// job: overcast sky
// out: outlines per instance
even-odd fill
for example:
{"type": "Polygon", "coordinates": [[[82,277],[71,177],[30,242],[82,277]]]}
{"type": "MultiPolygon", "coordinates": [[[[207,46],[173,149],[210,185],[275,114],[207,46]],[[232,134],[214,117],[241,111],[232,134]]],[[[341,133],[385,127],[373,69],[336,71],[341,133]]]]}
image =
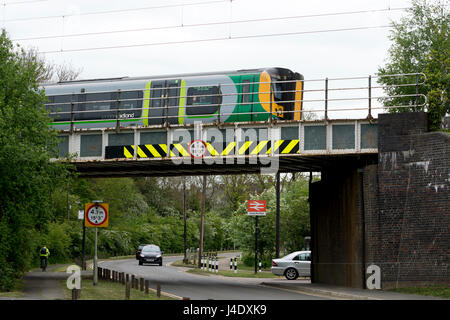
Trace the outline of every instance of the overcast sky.
{"type": "Polygon", "coordinates": [[[57,64],[65,63],[82,69],[81,79],[126,76],[141,76],[265,67],[284,67],[303,74],[306,79],[367,76],[375,74],[387,56],[389,28],[376,28],[398,20],[406,12],[396,9],[410,6],[410,0],[318,0],[314,1],[294,0],[164,0],[126,0],[82,0],[78,1],[58,0],[0,0],[0,28],[5,28],[12,40],[42,37],[51,37],[44,39],[16,40],[26,48],[32,46],[44,54],[46,59],[57,64]],[[354,28],[370,28],[361,30],[322,32],[328,30],[354,28]],[[85,35],[91,33],[131,30],[141,31],[85,35]],[[295,34],[265,37],[252,37],[261,35],[294,33],[295,34]],[[117,11],[109,14],[92,14],[100,11],[117,11]],[[349,14],[335,14],[369,10],[373,11],[349,14]],[[102,47],[122,47],[118,48],[90,50],[102,47]],[[226,40],[203,41],[208,39],[222,39],[226,40]],[[129,10],[135,8],[144,8],[140,10],[129,10]]]}

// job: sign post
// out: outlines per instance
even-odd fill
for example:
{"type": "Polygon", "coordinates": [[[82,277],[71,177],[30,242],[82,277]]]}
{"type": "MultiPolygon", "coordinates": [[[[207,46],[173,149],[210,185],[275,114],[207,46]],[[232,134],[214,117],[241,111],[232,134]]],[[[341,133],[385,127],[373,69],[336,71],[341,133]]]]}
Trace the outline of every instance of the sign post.
{"type": "Polygon", "coordinates": [[[265,216],[266,214],[266,201],[264,200],[248,200],[247,205],[247,214],[250,216],[255,216],[255,270],[255,274],[257,274],[257,267],[258,263],[257,263],[258,241],[258,220],[259,216],[265,216]]]}
{"type": "Polygon", "coordinates": [[[95,247],[94,251],[93,272],[93,286],[97,285],[98,281],[98,264],[97,262],[98,258],[97,251],[98,231],[98,227],[108,227],[109,219],[109,205],[106,203],[104,203],[100,200],[96,200],[91,203],[85,203],[85,227],[95,227],[95,247]]]}

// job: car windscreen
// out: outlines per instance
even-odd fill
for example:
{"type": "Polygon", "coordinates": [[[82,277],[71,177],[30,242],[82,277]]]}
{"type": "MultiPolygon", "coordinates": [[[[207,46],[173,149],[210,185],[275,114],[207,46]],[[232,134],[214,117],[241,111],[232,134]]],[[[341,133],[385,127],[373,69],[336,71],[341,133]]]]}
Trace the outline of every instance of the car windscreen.
{"type": "Polygon", "coordinates": [[[143,248],[142,251],[145,252],[159,252],[160,250],[161,249],[157,246],[147,246],[143,248]]]}

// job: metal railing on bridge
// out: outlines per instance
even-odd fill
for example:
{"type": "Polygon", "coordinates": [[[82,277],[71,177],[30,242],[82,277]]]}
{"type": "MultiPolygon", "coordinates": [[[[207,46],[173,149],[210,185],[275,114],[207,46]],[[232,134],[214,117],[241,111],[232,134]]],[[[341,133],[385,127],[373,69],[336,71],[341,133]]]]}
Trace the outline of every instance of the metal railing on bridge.
{"type": "Polygon", "coordinates": [[[217,84],[213,83],[188,86],[170,86],[155,88],[135,87],[124,90],[106,91],[101,90],[82,93],[62,94],[51,95],[55,101],[44,105],[51,111],[50,116],[55,120],[52,124],[58,129],[70,132],[80,128],[91,129],[96,127],[113,128],[118,132],[124,127],[134,126],[154,127],[193,126],[192,122],[187,123],[180,119],[179,109],[189,107],[198,110],[189,116],[219,126],[226,125],[229,118],[235,116],[231,122],[248,123],[262,123],[287,122],[297,119],[301,121],[315,121],[351,118],[356,119],[373,119],[379,111],[405,108],[424,109],[427,101],[424,94],[419,93],[426,80],[424,73],[412,73],[378,76],[337,78],[267,82],[247,82],[228,84],[217,84]],[[380,78],[392,78],[391,88],[407,88],[412,93],[391,95],[379,93],[388,86],[375,83],[380,78]],[[270,91],[232,92],[225,87],[234,86],[240,90],[245,86],[258,86],[270,84],[270,91]],[[204,94],[188,95],[189,88],[208,87],[218,87],[217,92],[204,94]],[[294,86],[297,81],[302,83],[301,90],[278,90],[280,86],[294,86]],[[126,98],[133,92],[143,92],[139,97],[126,98]],[[256,101],[255,95],[266,97],[269,101],[256,101]],[[144,116],[144,111],[150,110],[158,115],[144,116]],[[400,101],[403,103],[390,105],[388,101],[400,101]],[[262,106],[262,111],[256,111],[256,106],[262,106]],[[86,100],[86,95],[90,95],[94,99],[86,100]],[[110,96],[106,99],[98,99],[102,96],[110,96]],[[288,95],[290,99],[278,99],[288,95]],[[296,104],[302,107],[295,109],[296,104]]]}

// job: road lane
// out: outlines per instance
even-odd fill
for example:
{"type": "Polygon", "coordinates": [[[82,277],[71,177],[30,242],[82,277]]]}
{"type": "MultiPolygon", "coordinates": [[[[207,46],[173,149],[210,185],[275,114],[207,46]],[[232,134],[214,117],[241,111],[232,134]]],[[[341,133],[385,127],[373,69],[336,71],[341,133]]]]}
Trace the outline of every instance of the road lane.
{"type": "Polygon", "coordinates": [[[106,268],[135,275],[150,280],[150,287],[156,290],[156,284],[160,283],[162,291],[181,297],[187,297],[193,300],[205,300],[209,299],[220,300],[309,300],[326,299],[326,298],[273,288],[260,285],[263,281],[267,282],[269,279],[240,278],[236,278],[208,275],[201,275],[188,273],[184,272],[182,268],[167,266],[170,263],[182,259],[182,256],[164,256],[163,266],[151,265],[147,265],[139,266],[137,260],[133,259],[104,261],[99,264],[100,267],[106,268]]]}

